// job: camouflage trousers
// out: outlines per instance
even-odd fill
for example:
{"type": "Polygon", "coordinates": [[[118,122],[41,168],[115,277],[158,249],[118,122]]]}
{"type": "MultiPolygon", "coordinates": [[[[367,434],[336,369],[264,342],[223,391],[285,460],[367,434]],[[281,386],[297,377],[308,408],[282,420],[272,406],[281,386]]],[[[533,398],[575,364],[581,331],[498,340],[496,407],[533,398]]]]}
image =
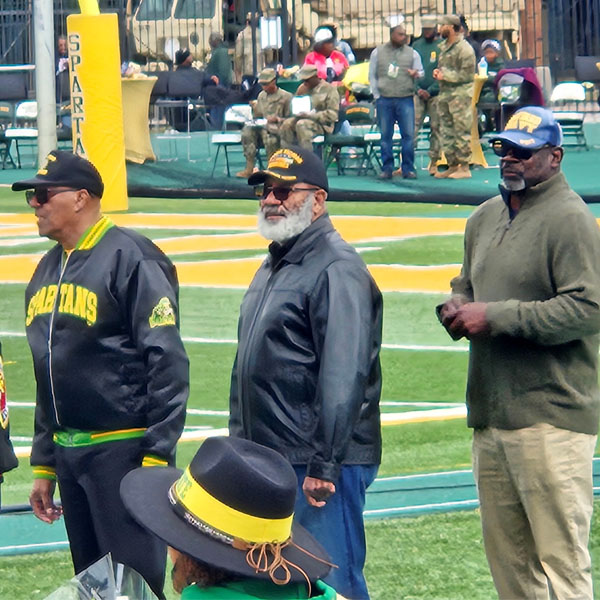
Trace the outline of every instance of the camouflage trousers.
{"type": "Polygon", "coordinates": [[[455,93],[455,94],[440,92],[437,102],[440,130],[441,145],[449,167],[465,164],[469,164],[471,153],[470,145],[473,114],[471,104],[471,97],[464,93],[455,93]]]}
{"type": "Polygon", "coordinates": [[[439,124],[439,117],[437,105],[437,96],[431,97],[427,100],[423,100],[416,94],[414,98],[415,114],[415,140],[418,139],[418,134],[423,124],[425,116],[429,115],[430,131],[430,145],[428,154],[431,162],[435,164],[441,157],[441,146],[439,124]]]}
{"type": "Polygon", "coordinates": [[[254,162],[256,159],[257,150],[261,141],[266,153],[268,159],[280,146],[280,139],[278,134],[268,131],[264,128],[244,126],[242,130],[241,139],[243,148],[243,152],[246,160],[254,162]]]}
{"type": "Polygon", "coordinates": [[[316,136],[324,134],[324,129],[321,124],[311,119],[307,119],[292,117],[285,120],[281,127],[280,132],[282,144],[288,145],[291,144],[297,144],[302,147],[309,150],[313,150],[313,144],[312,140],[316,136]]]}

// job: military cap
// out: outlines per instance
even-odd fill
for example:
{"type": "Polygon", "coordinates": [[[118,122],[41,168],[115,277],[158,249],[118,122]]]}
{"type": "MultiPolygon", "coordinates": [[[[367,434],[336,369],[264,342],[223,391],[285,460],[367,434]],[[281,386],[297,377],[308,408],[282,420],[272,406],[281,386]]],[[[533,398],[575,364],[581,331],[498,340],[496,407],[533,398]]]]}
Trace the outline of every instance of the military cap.
{"type": "Polygon", "coordinates": [[[457,15],[451,14],[446,14],[448,15],[444,15],[441,19],[441,24],[444,25],[460,26],[461,24],[460,19],[457,15]]]}
{"type": "Polygon", "coordinates": [[[425,15],[421,17],[421,27],[422,29],[427,28],[433,28],[437,27],[438,23],[438,18],[437,16],[429,15],[425,15]]]}
{"type": "Polygon", "coordinates": [[[314,65],[305,65],[297,72],[297,78],[304,81],[318,74],[317,67],[314,65]]]}
{"type": "Polygon", "coordinates": [[[258,83],[268,83],[272,81],[276,78],[276,73],[275,69],[271,68],[264,68],[260,73],[258,77],[258,83]]]}

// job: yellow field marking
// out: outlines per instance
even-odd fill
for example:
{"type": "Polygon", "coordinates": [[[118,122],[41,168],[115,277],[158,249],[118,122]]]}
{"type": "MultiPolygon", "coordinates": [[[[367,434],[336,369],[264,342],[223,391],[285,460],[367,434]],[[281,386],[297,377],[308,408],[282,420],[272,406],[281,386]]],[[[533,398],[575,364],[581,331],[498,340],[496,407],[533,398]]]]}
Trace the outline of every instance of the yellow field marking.
{"type": "MultiPolygon", "coordinates": [[[[384,217],[345,216],[332,218],[334,224],[344,239],[350,243],[376,242],[378,240],[388,240],[431,235],[443,235],[462,234],[464,230],[465,219],[424,219],[384,217]]],[[[173,255],[200,252],[210,252],[240,250],[266,250],[269,243],[256,232],[246,234],[200,235],[192,235],[180,237],[160,238],[155,240],[158,246],[168,255],[173,255]]],[[[252,217],[256,227],[256,218],[252,217]]]]}
{"type": "MultiPolygon", "coordinates": [[[[115,214],[110,216],[117,224],[132,227],[226,229],[252,229],[247,233],[208,235],[195,235],[157,239],[156,243],[168,254],[174,257],[186,253],[243,250],[255,250],[262,255],[266,250],[268,243],[255,232],[256,215],[166,214],[147,214],[115,214]]],[[[333,218],[334,224],[344,238],[351,243],[373,242],[421,236],[462,234],[466,219],[448,218],[381,217],[361,216],[340,216],[333,218]]],[[[185,262],[176,262],[181,285],[194,286],[246,288],[261,263],[261,258],[185,262]]],[[[371,265],[370,269],[382,291],[447,292],[450,279],[458,273],[458,266],[417,267],[397,265],[371,265]]],[[[42,254],[0,255],[0,281],[20,283],[28,282],[42,254]]],[[[22,234],[36,234],[35,217],[32,213],[0,214],[0,224],[18,226],[18,231],[22,234]]]]}

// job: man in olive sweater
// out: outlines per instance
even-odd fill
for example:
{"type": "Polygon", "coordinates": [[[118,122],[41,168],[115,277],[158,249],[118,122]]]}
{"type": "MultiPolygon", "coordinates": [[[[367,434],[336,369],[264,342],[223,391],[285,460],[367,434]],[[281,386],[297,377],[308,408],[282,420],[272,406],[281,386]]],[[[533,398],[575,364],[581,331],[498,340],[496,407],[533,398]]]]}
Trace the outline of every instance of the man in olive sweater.
{"type": "Polygon", "coordinates": [[[539,107],[524,107],[513,115],[504,132],[491,141],[501,159],[502,193],[484,203],[466,222],[464,261],[460,275],[451,281],[452,297],[438,308],[438,316],[453,338],[467,337],[471,343],[467,390],[468,425],[474,429],[473,466],[479,494],[484,544],[494,583],[501,599],[547,599],[551,586],[556,598],[592,599],[593,594],[588,544],[593,503],[592,460],[597,437],[599,412],[598,363],[600,320],[600,230],[588,207],[570,187],[560,169],[563,154],[562,133],[551,112],[539,107]]]}

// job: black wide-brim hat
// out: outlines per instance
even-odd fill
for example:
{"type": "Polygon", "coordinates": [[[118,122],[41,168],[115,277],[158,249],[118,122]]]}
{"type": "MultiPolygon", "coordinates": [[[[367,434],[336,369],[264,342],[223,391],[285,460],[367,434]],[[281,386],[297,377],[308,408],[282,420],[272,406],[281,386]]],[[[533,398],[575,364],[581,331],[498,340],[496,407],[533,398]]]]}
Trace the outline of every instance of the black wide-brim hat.
{"type": "MultiPolygon", "coordinates": [[[[245,549],[239,549],[226,540],[231,530],[236,528],[229,516],[218,529],[211,525],[204,519],[217,514],[221,517],[231,512],[242,520],[242,527],[244,519],[264,520],[266,524],[291,521],[297,484],[295,473],[290,464],[275,451],[247,440],[225,437],[214,437],[206,440],[185,472],[171,467],[142,467],[129,472],[121,481],[120,492],[125,506],[136,521],[172,547],[207,565],[243,576],[262,579],[272,579],[268,572],[258,572],[248,564],[245,549]],[[194,511],[188,511],[180,503],[175,490],[194,498],[194,511]]],[[[290,534],[293,544],[281,546],[281,555],[289,563],[296,565],[306,573],[306,577],[297,569],[290,567],[290,581],[317,581],[330,571],[329,557],[323,548],[307,530],[292,521],[290,534]]],[[[283,576],[280,569],[275,575],[283,576]]]]}

